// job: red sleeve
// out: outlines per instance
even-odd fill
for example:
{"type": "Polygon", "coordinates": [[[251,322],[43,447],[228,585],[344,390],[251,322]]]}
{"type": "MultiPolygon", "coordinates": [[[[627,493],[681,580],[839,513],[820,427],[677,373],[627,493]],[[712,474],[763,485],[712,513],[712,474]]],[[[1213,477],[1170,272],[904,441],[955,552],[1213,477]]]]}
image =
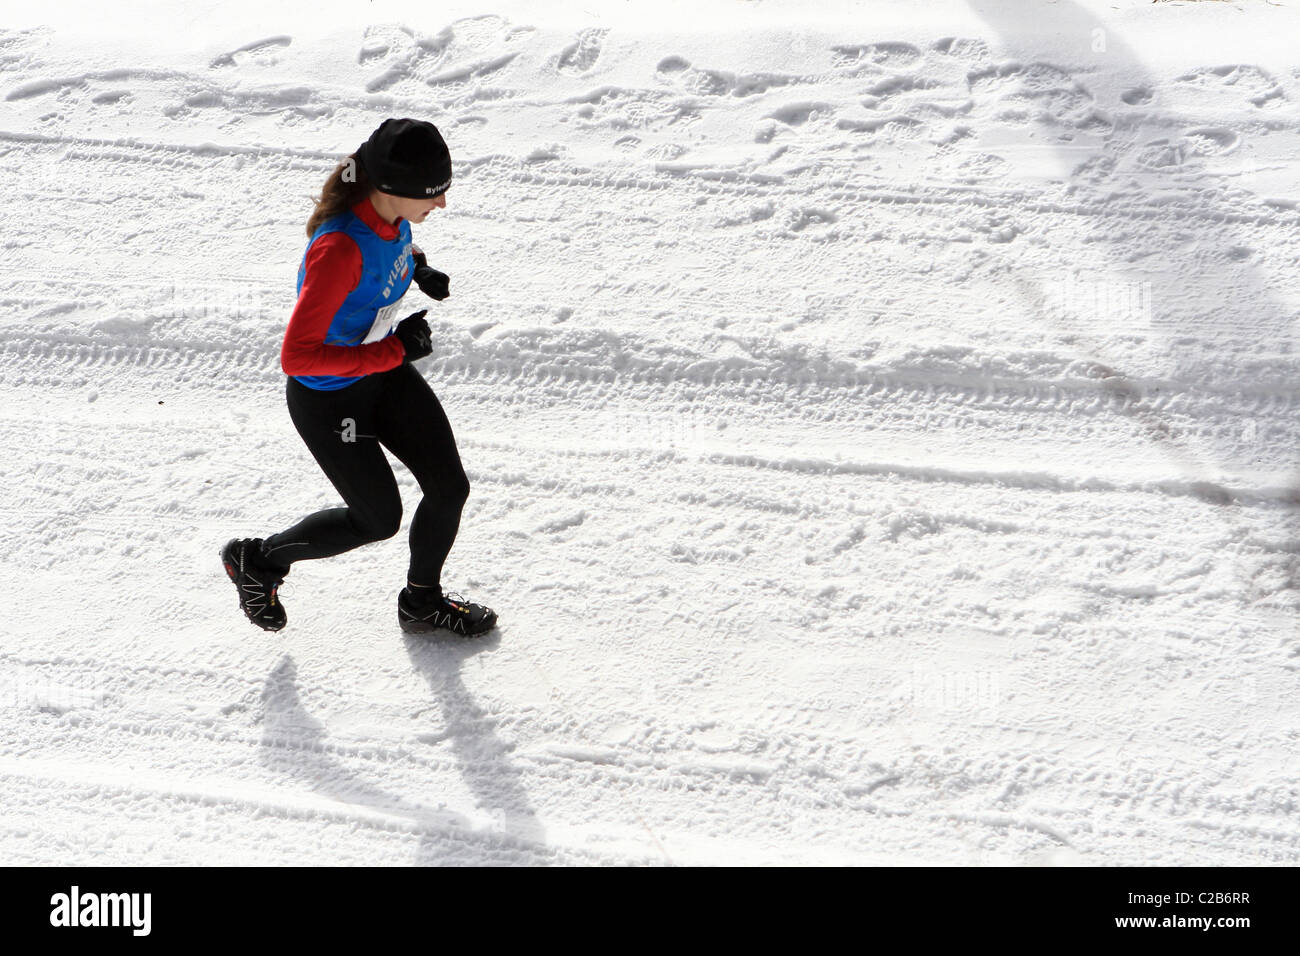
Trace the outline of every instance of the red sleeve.
{"type": "Polygon", "coordinates": [[[401,364],[406,353],[401,341],[394,335],[375,342],[353,346],[326,345],[324,340],[335,313],[360,280],[362,265],[361,253],[354,240],[345,234],[336,232],[325,235],[312,244],[306,256],[304,281],[283,340],[281,354],[282,370],[289,375],[325,375],[356,376],[385,371],[401,364]]]}

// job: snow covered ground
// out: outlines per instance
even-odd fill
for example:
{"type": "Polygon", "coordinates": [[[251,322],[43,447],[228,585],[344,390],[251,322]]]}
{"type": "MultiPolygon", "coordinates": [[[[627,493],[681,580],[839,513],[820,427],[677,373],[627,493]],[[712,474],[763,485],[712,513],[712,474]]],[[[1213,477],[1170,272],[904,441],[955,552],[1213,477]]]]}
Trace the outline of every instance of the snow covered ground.
{"type": "MultiPolygon", "coordinates": [[[[7,5],[0,41],[0,150],[5,158],[0,324],[3,613],[0,646],[0,862],[54,864],[769,863],[1296,864],[1300,551],[1300,174],[1300,21],[1294,3],[996,2],[743,3],[350,3],[239,3],[7,5]],[[268,534],[337,499],[289,423],[278,356],[312,196],[334,163],[389,114],[432,119],[452,146],[456,184],[415,238],[452,278],[452,298],[430,306],[436,353],[421,366],[450,414],[473,489],[443,583],[498,608],[503,626],[484,644],[426,643],[398,632],[394,602],[406,568],[405,528],[395,539],[294,569],[282,590],[290,627],[265,635],[243,620],[216,554],[228,536],[268,534]]],[[[399,465],[408,519],[419,491],[399,465]]]]}

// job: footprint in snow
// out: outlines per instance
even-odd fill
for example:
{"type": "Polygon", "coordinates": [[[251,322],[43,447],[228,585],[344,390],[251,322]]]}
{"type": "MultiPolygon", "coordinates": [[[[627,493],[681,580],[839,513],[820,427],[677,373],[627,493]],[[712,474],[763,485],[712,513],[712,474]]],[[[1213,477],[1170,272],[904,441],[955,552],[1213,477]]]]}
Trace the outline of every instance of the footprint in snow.
{"type": "Polygon", "coordinates": [[[594,66],[602,51],[604,40],[608,33],[607,29],[593,28],[582,31],[575,42],[564,49],[559,56],[557,66],[560,72],[575,76],[586,72],[594,66]]]}
{"type": "Polygon", "coordinates": [[[963,160],[956,168],[955,174],[960,181],[967,182],[1003,178],[1011,172],[1013,167],[1007,160],[997,154],[985,153],[978,153],[963,160]]]}
{"type": "Polygon", "coordinates": [[[838,216],[830,210],[812,207],[805,207],[791,211],[787,229],[792,232],[802,232],[806,228],[832,224],[838,221],[838,216]]]}
{"type": "Polygon", "coordinates": [[[432,36],[419,36],[407,26],[378,25],[367,28],[357,59],[359,64],[380,70],[366,82],[367,93],[387,90],[407,78],[420,78],[441,64],[454,37],[451,27],[447,27],[432,36]]]}
{"type": "Polygon", "coordinates": [[[1133,106],[1145,105],[1153,99],[1153,93],[1149,88],[1143,87],[1136,87],[1125,92],[1121,95],[1121,99],[1126,105],[1133,106]]]}
{"type": "Polygon", "coordinates": [[[1188,144],[1181,142],[1172,142],[1166,139],[1159,139],[1146,144],[1134,153],[1134,161],[1137,166],[1148,169],[1157,170],[1180,166],[1184,163],[1190,151],[1188,144]]]}
{"type": "Polygon", "coordinates": [[[657,66],[656,71],[661,78],[671,78],[683,73],[691,68],[691,63],[680,56],[672,55],[661,60],[657,66]]]}
{"type": "Polygon", "coordinates": [[[945,37],[938,40],[932,45],[932,49],[941,54],[959,59],[975,61],[989,60],[989,51],[986,43],[980,39],[956,37],[945,37]]]}
{"type": "Polygon", "coordinates": [[[656,72],[660,81],[672,84],[694,95],[719,97],[729,95],[739,97],[747,97],[761,94],[772,88],[786,86],[797,82],[799,78],[775,73],[739,74],[723,71],[699,69],[693,67],[690,62],[679,56],[674,55],[665,58],[657,64],[656,72]]]}
{"type": "Polygon", "coordinates": [[[541,523],[534,528],[534,533],[544,533],[555,534],[568,529],[579,526],[586,521],[588,514],[584,508],[573,513],[557,516],[541,523]]]}
{"type": "Polygon", "coordinates": [[[786,105],[769,114],[768,118],[774,119],[791,126],[799,126],[805,124],[813,117],[828,116],[834,115],[834,109],[829,103],[815,102],[800,102],[786,105]]]}
{"type": "Polygon", "coordinates": [[[223,54],[210,61],[209,67],[214,69],[232,66],[258,65],[267,66],[278,62],[278,52],[292,43],[292,37],[285,35],[278,35],[255,41],[223,54]]]}
{"type": "Polygon", "coordinates": [[[1184,140],[1188,142],[1191,152],[1201,155],[1218,155],[1230,152],[1240,144],[1241,136],[1231,129],[1219,127],[1201,127],[1186,131],[1183,135],[1184,140]]]}
{"type": "Polygon", "coordinates": [[[886,118],[866,120],[839,119],[836,124],[837,128],[848,132],[872,134],[884,142],[896,142],[913,141],[919,139],[928,132],[929,128],[926,124],[906,116],[895,116],[886,118]]]}
{"type": "Polygon", "coordinates": [[[837,68],[872,66],[891,68],[900,68],[912,64],[922,57],[921,51],[913,44],[902,42],[881,42],[867,45],[839,45],[831,48],[832,61],[837,68]]]}
{"type": "Polygon", "coordinates": [[[1057,124],[1090,134],[1105,135],[1110,133],[1113,125],[1108,117],[1096,108],[1093,94],[1068,72],[1048,63],[1022,63],[1013,61],[970,72],[965,79],[972,97],[986,97],[1010,107],[997,117],[1004,122],[1028,124],[1048,119],[1057,124]]]}
{"type": "Polygon", "coordinates": [[[937,84],[926,81],[912,75],[892,75],[866,88],[863,92],[874,101],[886,99],[915,88],[928,88],[937,84]]]}
{"type": "Polygon", "coordinates": [[[1287,99],[1280,86],[1272,76],[1256,66],[1245,64],[1228,64],[1216,67],[1194,69],[1176,78],[1175,82],[1191,85],[1201,89],[1219,92],[1239,92],[1254,106],[1264,108],[1275,108],[1283,105],[1287,99]]]}
{"type": "Polygon", "coordinates": [[[547,162],[559,159],[568,154],[568,149],[561,144],[553,143],[535,148],[523,158],[525,163],[533,164],[547,162]]]}

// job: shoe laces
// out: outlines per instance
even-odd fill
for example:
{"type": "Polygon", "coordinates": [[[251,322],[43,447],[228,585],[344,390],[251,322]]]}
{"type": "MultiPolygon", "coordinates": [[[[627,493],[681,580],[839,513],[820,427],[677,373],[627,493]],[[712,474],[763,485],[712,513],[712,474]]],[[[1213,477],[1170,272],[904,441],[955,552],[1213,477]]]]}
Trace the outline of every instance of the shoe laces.
{"type": "Polygon", "coordinates": [[[263,579],[261,586],[268,596],[270,603],[273,605],[277,603],[278,588],[284,583],[284,578],[278,575],[273,572],[262,569],[260,573],[263,579]]]}
{"type": "Polygon", "coordinates": [[[444,601],[463,615],[467,617],[471,617],[476,613],[475,608],[479,609],[484,615],[490,613],[490,609],[480,605],[476,605],[469,601],[457,592],[444,592],[443,597],[444,601]]]}

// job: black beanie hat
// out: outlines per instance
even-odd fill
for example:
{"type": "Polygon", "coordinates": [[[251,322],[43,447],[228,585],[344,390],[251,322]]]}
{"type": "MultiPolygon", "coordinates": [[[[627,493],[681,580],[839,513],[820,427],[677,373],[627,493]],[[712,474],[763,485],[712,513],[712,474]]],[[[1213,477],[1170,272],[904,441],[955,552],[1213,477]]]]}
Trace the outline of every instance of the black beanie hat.
{"type": "Polygon", "coordinates": [[[440,133],[432,123],[408,118],[389,118],[384,121],[354,154],[374,187],[386,193],[409,198],[430,198],[443,194],[451,184],[452,169],[449,151],[440,133]]]}

